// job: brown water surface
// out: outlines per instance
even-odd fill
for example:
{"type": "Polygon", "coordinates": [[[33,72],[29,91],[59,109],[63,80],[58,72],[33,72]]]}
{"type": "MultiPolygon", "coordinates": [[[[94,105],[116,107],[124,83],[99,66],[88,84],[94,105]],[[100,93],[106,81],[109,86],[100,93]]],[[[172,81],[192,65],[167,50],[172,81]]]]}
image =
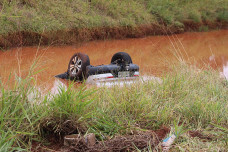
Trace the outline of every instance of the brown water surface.
{"type": "MultiPolygon", "coordinates": [[[[124,51],[130,54],[134,63],[140,65],[140,74],[148,74],[158,76],[162,73],[168,71],[167,67],[171,64],[183,59],[199,65],[209,64],[214,68],[220,68],[223,73],[228,79],[228,30],[219,30],[221,31],[216,31],[200,33],[189,33],[167,36],[151,36],[143,38],[118,40],[95,41],[82,44],[79,46],[44,47],[39,48],[37,47],[29,47],[15,48],[5,52],[0,52],[0,77],[5,83],[10,74],[15,74],[21,77],[25,77],[27,74],[32,64],[37,61],[35,71],[44,70],[35,75],[37,82],[40,87],[55,91],[60,80],[53,77],[56,75],[65,72],[67,69],[68,63],[72,55],[77,52],[83,52],[89,55],[91,65],[109,64],[113,54],[120,51],[124,51]]],[[[66,86],[67,81],[61,80],[61,82],[65,82],[62,84],[66,86]]]]}

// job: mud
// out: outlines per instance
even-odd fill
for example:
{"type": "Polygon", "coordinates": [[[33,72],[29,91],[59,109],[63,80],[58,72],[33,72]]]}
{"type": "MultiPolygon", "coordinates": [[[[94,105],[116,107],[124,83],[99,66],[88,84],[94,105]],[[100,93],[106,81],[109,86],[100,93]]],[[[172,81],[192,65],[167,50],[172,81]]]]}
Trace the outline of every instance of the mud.
{"type": "Polygon", "coordinates": [[[33,145],[32,151],[34,152],[41,151],[45,151],[50,150],[48,151],[71,152],[122,152],[135,151],[137,147],[138,149],[143,150],[151,146],[151,149],[157,148],[159,147],[157,147],[161,140],[165,138],[168,133],[171,132],[169,128],[164,127],[160,129],[153,131],[150,130],[146,131],[137,132],[137,134],[128,135],[122,136],[116,136],[113,138],[108,140],[102,141],[97,141],[97,143],[93,146],[88,146],[83,139],[79,140],[78,141],[76,145],[68,147],[62,145],[63,141],[57,141],[52,138],[49,139],[50,144],[49,146],[45,146],[41,144],[34,142],[33,145]]]}

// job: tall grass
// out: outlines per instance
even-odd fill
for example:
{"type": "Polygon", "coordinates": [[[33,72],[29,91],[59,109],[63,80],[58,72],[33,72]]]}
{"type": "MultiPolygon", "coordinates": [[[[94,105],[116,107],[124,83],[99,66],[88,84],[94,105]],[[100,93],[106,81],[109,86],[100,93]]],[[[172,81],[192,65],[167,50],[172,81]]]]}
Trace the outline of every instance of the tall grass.
{"type": "Polygon", "coordinates": [[[41,108],[38,109],[37,105],[32,103],[28,100],[28,94],[33,88],[29,85],[31,80],[28,78],[24,80],[20,79],[19,78],[15,85],[13,89],[5,89],[5,87],[1,82],[0,101],[0,123],[1,149],[4,151],[13,151],[16,149],[10,147],[21,147],[22,149],[15,148],[18,150],[21,150],[26,147],[25,142],[25,140],[27,144],[31,142],[31,140],[35,140],[38,134],[40,128],[39,127],[39,122],[41,119],[45,114],[45,112],[41,112],[41,108]]]}
{"type": "Polygon", "coordinates": [[[154,129],[163,125],[170,125],[174,120],[176,121],[181,117],[181,121],[186,123],[189,127],[196,128],[205,128],[212,123],[223,125],[227,124],[227,104],[228,98],[227,93],[228,93],[226,81],[219,78],[218,73],[211,71],[197,70],[184,65],[178,69],[172,74],[166,76],[161,80],[163,80],[162,84],[151,82],[134,85],[131,87],[126,87],[120,88],[118,87],[110,89],[102,89],[96,104],[97,111],[101,117],[97,118],[98,126],[102,123],[111,121],[117,125],[116,130],[120,126],[119,128],[124,127],[125,129],[131,126],[139,126],[142,128],[154,129]]]}
{"type": "Polygon", "coordinates": [[[55,95],[48,99],[48,96],[43,103],[47,106],[47,110],[46,108],[48,114],[45,118],[42,123],[44,130],[60,135],[60,136],[72,133],[79,133],[87,131],[87,124],[86,120],[91,118],[91,110],[89,109],[90,105],[94,102],[95,98],[90,98],[88,97],[96,91],[92,89],[87,90],[84,85],[82,86],[77,89],[76,90],[72,88],[72,83],[67,89],[60,87],[59,90],[59,94],[55,95]]]}
{"type": "MultiPolygon", "coordinates": [[[[86,88],[83,84],[80,88],[75,88],[70,85],[67,89],[60,87],[58,95],[52,95],[38,96],[33,103],[27,99],[30,91],[35,89],[27,83],[31,81],[31,77],[18,81],[13,89],[6,89],[1,82],[0,105],[1,110],[0,121],[0,135],[1,137],[0,148],[8,151],[30,149],[32,141],[41,139],[50,133],[58,135],[60,137],[67,134],[91,132],[95,133],[100,139],[104,139],[115,136],[117,134],[127,134],[137,128],[154,130],[164,126],[173,126],[173,122],[180,122],[185,128],[193,130],[203,130],[214,136],[213,142],[207,142],[208,145],[219,143],[221,149],[225,149],[227,140],[226,131],[227,131],[228,115],[227,111],[228,107],[228,85],[227,80],[221,79],[218,72],[211,69],[198,69],[193,66],[189,66],[185,64],[173,69],[173,72],[162,77],[162,84],[155,81],[146,81],[143,83],[136,83],[130,86],[119,87],[118,85],[111,88],[86,88]]],[[[201,143],[198,147],[194,144],[201,141],[189,139],[187,136],[182,136],[177,140],[178,149],[193,149],[206,146],[201,143]],[[190,144],[187,148],[185,144],[190,144]]],[[[214,150],[219,146],[215,146],[214,150]]]]}

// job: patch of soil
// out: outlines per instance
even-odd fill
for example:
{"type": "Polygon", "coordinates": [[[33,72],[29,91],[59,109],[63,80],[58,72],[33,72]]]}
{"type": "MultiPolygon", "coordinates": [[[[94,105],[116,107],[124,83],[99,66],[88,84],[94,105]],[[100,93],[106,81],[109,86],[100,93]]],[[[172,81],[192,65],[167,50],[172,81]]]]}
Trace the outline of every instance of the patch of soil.
{"type": "Polygon", "coordinates": [[[52,143],[48,146],[42,146],[37,143],[35,143],[34,142],[32,151],[34,152],[41,151],[48,151],[69,152],[124,152],[133,151],[137,149],[143,150],[144,149],[149,147],[147,146],[151,146],[152,149],[158,145],[162,139],[166,137],[167,133],[169,133],[170,129],[165,127],[161,128],[161,129],[153,131],[150,130],[146,131],[138,131],[137,134],[121,136],[120,135],[113,138],[109,140],[103,141],[99,141],[93,146],[88,146],[83,139],[78,140],[74,145],[69,147],[63,146],[63,142],[61,142],[58,140],[48,141],[52,143]],[[58,141],[60,142],[55,142],[58,141]]]}
{"type": "Polygon", "coordinates": [[[46,145],[44,145],[38,142],[34,142],[32,143],[32,147],[31,151],[34,152],[59,152],[57,151],[62,152],[62,150],[61,150],[64,145],[63,146],[62,142],[56,142],[50,143],[46,145]]]}
{"type": "Polygon", "coordinates": [[[201,132],[203,131],[190,131],[188,132],[191,137],[197,137],[206,141],[209,141],[207,140],[211,141],[212,140],[212,136],[207,135],[203,135],[201,132]]]}
{"type": "Polygon", "coordinates": [[[159,140],[161,140],[165,138],[166,136],[170,131],[170,129],[166,127],[162,127],[162,128],[154,131],[154,132],[157,136],[159,140]]]}
{"type": "Polygon", "coordinates": [[[72,121],[64,119],[63,120],[59,120],[55,119],[56,120],[46,120],[46,123],[45,121],[41,124],[43,133],[44,134],[49,136],[50,135],[56,136],[56,138],[63,139],[64,136],[66,135],[82,133],[82,134],[86,132],[86,129],[84,125],[79,123],[76,122],[78,121],[72,121]],[[49,122],[54,122],[52,123],[47,123],[49,122]]]}

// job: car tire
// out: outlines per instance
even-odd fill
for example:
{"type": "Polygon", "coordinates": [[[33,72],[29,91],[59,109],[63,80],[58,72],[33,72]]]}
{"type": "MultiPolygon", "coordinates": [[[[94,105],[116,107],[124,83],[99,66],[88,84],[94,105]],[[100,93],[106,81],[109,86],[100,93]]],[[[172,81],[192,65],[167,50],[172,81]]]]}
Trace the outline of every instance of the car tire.
{"type": "Polygon", "coordinates": [[[117,52],[119,53],[115,53],[112,58],[111,61],[111,63],[115,63],[116,64],[120,62],[127,64],[131,64],[132,62],[132,60],[129,54],[125,52],[117,52]]]}
{"type": "Polygon", "coordinates": [[[68,73],[68,75],[71,80],[81,80],[86,79],[86,68],[89,64],[90,66],[90,61],[88,55],[81,53],[77,53],[72,56],[68,65],[67,75],[68,73]]]}

